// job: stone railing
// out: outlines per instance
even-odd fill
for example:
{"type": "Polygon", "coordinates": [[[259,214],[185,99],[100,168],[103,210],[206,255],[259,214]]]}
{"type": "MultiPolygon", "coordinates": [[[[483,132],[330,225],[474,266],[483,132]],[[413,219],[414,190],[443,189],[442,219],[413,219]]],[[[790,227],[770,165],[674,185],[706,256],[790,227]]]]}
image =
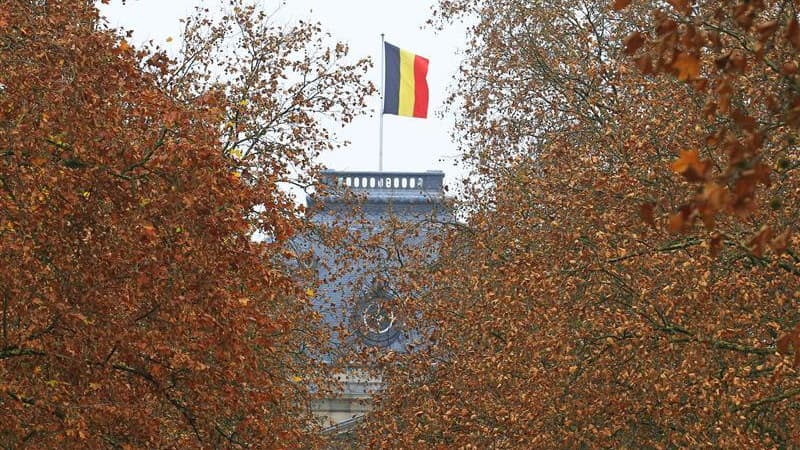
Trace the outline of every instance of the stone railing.
{"type": "Polygon", "coordinates": [[[346,187],[354,191],[411,191],[418,192],[422,191],[438,193],[442,191],[444,173],[440,171],[414,172],[386,172],[364,171],[334,171],[328,170],[322,172],[323,183],[329,186],[338,187],[346,187]]]}
{"type": "Polygon", "coordinates": [[[367,371],[356,368],[350,368],[335,375],[335,379],[340,385],[342,390],[330,398],[318,399],[312,402],[312,410],[322,426],[332,432],[337,432],[337,425],[342,425],[364,415],[372,406],[372,395],[382,389],[382,382],[380,377],[371,376],[367,371]]]}

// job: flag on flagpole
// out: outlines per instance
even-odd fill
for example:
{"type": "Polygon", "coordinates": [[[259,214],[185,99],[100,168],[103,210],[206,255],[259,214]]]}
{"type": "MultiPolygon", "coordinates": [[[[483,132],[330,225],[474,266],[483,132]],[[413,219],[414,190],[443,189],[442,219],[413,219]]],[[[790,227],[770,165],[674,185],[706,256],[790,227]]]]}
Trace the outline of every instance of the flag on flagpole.
{"type": "Polygon", "coordinates": [[[420,118],[427,118],[428,100],[428,87],[426,78],[428,69],[429,60],[406,50],[397,47],[384,41],[385,61],[384,106],[383,113],[420,118]]]}

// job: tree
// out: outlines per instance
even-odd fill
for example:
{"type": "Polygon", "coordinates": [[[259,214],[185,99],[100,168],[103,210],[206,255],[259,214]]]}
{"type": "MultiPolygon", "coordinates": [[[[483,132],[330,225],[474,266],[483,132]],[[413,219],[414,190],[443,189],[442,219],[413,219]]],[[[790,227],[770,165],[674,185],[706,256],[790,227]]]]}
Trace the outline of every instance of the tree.
{"type": "MultiPolygon", "coordinates": [[[[467,15],[476,20],[470,31],[470,46],[451,104],[461,113],[455,133],[473,170],[461,204],[467,222],[452,227],[437,263],[418,268],[421,295],[414,301],[418,330],[431,330],[427,347],[398,357],[384,369],[387,386],[361,432],[362,443],[377,447],[433,448],[606,447],[787,447],[799,444],[796,414],[800,393],[793,347],[797,342],[798,309],[796,239],[786,234],[777,241],[759,231],[767,225],[784,231],[797,223],[797,182],[794,171],[796,130],[786,121],[788,106],[771,115],[757,103],[756,92],[784,93],[788,82],[767,63],[751,63],[755,70],[735,74],[741,90],[730,102],[759,111],[758,126],[776,127],[757,153],[743,153],[744,164],[729,173],[717,143],[706,138],[724,128],[743,144],[750,119],[707,115],[707,97],[694,65],[708,69],[715,53],[694,53],[681,46],[694,15],[675,26],[667,39],[661,15],[657,37],[644,37],[657,4],[637,1],[618,13],[610,2],[442,1],[438,13],[447,22],[467,15]],[[778,200],[765,208],[736,208],[738,193],[778,200]],[[760,164],[779,168],[767,187],[760,164]],[[646,56],[672,54],[660,63],[640,57],[646,56]],[[747,192],[737,187],[747,176],[747,192]],[[718,199],[714,210],[702,209],[718,199]]],[[[783,13],[778,29],[789,30],[796,14],[789,2],[765,4],[763,14],[783,13]]],[[[691,6],[701,21],[717,2],[691,6]]],[[[782,58],[796,58],[796,51],[780,43],[782,58]]],[[[736,7],[725,3],[720,21],[725,21],[736,7]]],[[[742,42],[724,39],[727,46],[742,42]]]]}
{"type": "Polygon", "coordinates": [[[288,271],[285,242],[299,229],[298,210],[277,184],[296,170],[313,174],[310,159],[332,141],[320,121],[326,115],[342,118],[357,113],[371,86],[361,79],[366,61],[347,66],[336,61],[347,51],[340,45],[325,55],[296,56],[307,42],[323,47],[316,24],[284,29],[266,27],[268,17],[237,2],[221,24],[201,17],[189,23],[184,54],[175,62],[156,49],[137,50],[103,25],[92,0],[68,0],[59,2],[12,1],[0,7],[0,137],[0,325],[0,443],[6,448],[310,447],[317,442],[308,406],[315,390],[323,389],[325,370],[314,356],[328,340],[309,301],[311,285],[288,271]],[[222,56],[212,44],[235,23],[242,29],[239,47],[226,44],[229,52],[247,52],[250,65],[218,74],[209,70],[222,56]],[[284,68],[315,76],[290,86],[284,68]],[[279,65],[267,71],[260,65],[272,62],[279,65]],[[254,233],[267,238],[254,243],[254,233]]]}

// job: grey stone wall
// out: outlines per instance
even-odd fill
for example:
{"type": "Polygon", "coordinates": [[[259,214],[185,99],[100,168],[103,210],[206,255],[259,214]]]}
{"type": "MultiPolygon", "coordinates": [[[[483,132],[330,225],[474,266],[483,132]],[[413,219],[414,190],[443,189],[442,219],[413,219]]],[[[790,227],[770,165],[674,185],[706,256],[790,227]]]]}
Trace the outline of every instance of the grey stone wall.
{"type": "MultiPolygon", "coordinates": [[[[322,174],[325,191],[320,194],[309,196],[307,200],[314,222],[321,225],[348,224],[350,231],[358,232],[364,240],[381,231],[387,220],[394,219],[418,228],[419,232],[404,243],[409,246],[422,245],[431,231],[432,220],[450,215],[446,208],[443,184],[444,173],[439,171],[417,172],[359,172],[327,171],[322,174]]],[[[350,323],[351,338],[337,341],[337,345],[380,345],[395,351],[403,351],[411,330],[398,330],[389,325],[392,311],[383,310],[375,303],[392,297],[391,280],[379,275],[387,266],[393,264],[390,258],[379,255],[363,260],[341,260],[343,253],[319,244],[312,244],[313,251],[318,259],[319,279],[332,279],[320,287],[318,306],[330,324],[350,323]],[[347,272],[335,278],[332,274],[343,266],[347,272]],[[365,328],[378,333],[363,332],[365,328]]]]}
{"type": "MultiPolygon", "coordinates": [[[[335,224],[344,225],[363,239],[368,239],[383,230],[387,220],[398,220],[418,231],[406,240],[405,245],[422,246],[436,228],[432,226],[433,222],[452,220],[452,215],[447,207],[443,185],[444,173],[439,171],[417,172],[357,172],[327,171],[323,173],[324,192],[309,196],[307,200],[313,223],[323,226],[335,224]]],[[[415,335],[414,330],[405,329],[389,307],[382,309],[383,305],[390,304],[392,293],[392,280],[382,275],[394,262],[388,255],[374,254],[357,260],[338,249],[328,248],[317,241],[309,240],[304,244],[314,252],[319,278],[325,281],[319,289],[316,304],[326,321],[333,325],[344,323],[349,331],[347,339],[334,334],[334,344],[339,347],[362,346],[378,346],[388,351],[406,351],[406,345],[415,335]]],[[[340,426],[345,427],[369,410],[370,393],[381,387],[381,380],[368,376],[366,372],[353,368],[340,374],[343,390],[338,397],[318,401],[314,406],[315,412],[325,426],[333,432],[340,426]]]]}

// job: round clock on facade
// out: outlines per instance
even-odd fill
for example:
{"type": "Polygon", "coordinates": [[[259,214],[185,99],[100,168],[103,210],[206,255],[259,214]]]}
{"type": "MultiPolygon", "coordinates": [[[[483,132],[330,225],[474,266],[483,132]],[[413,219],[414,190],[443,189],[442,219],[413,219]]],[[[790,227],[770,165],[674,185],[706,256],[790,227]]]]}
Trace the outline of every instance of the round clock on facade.
{"type": "Polygon", "coordinates": [[[387,346],[393,343],[398,337],[400,333],[400,324],[391,299],[383,288],[379,287],[365,293],[356,303],[351,320],[351,324],[365,344],[387,346]]]}

